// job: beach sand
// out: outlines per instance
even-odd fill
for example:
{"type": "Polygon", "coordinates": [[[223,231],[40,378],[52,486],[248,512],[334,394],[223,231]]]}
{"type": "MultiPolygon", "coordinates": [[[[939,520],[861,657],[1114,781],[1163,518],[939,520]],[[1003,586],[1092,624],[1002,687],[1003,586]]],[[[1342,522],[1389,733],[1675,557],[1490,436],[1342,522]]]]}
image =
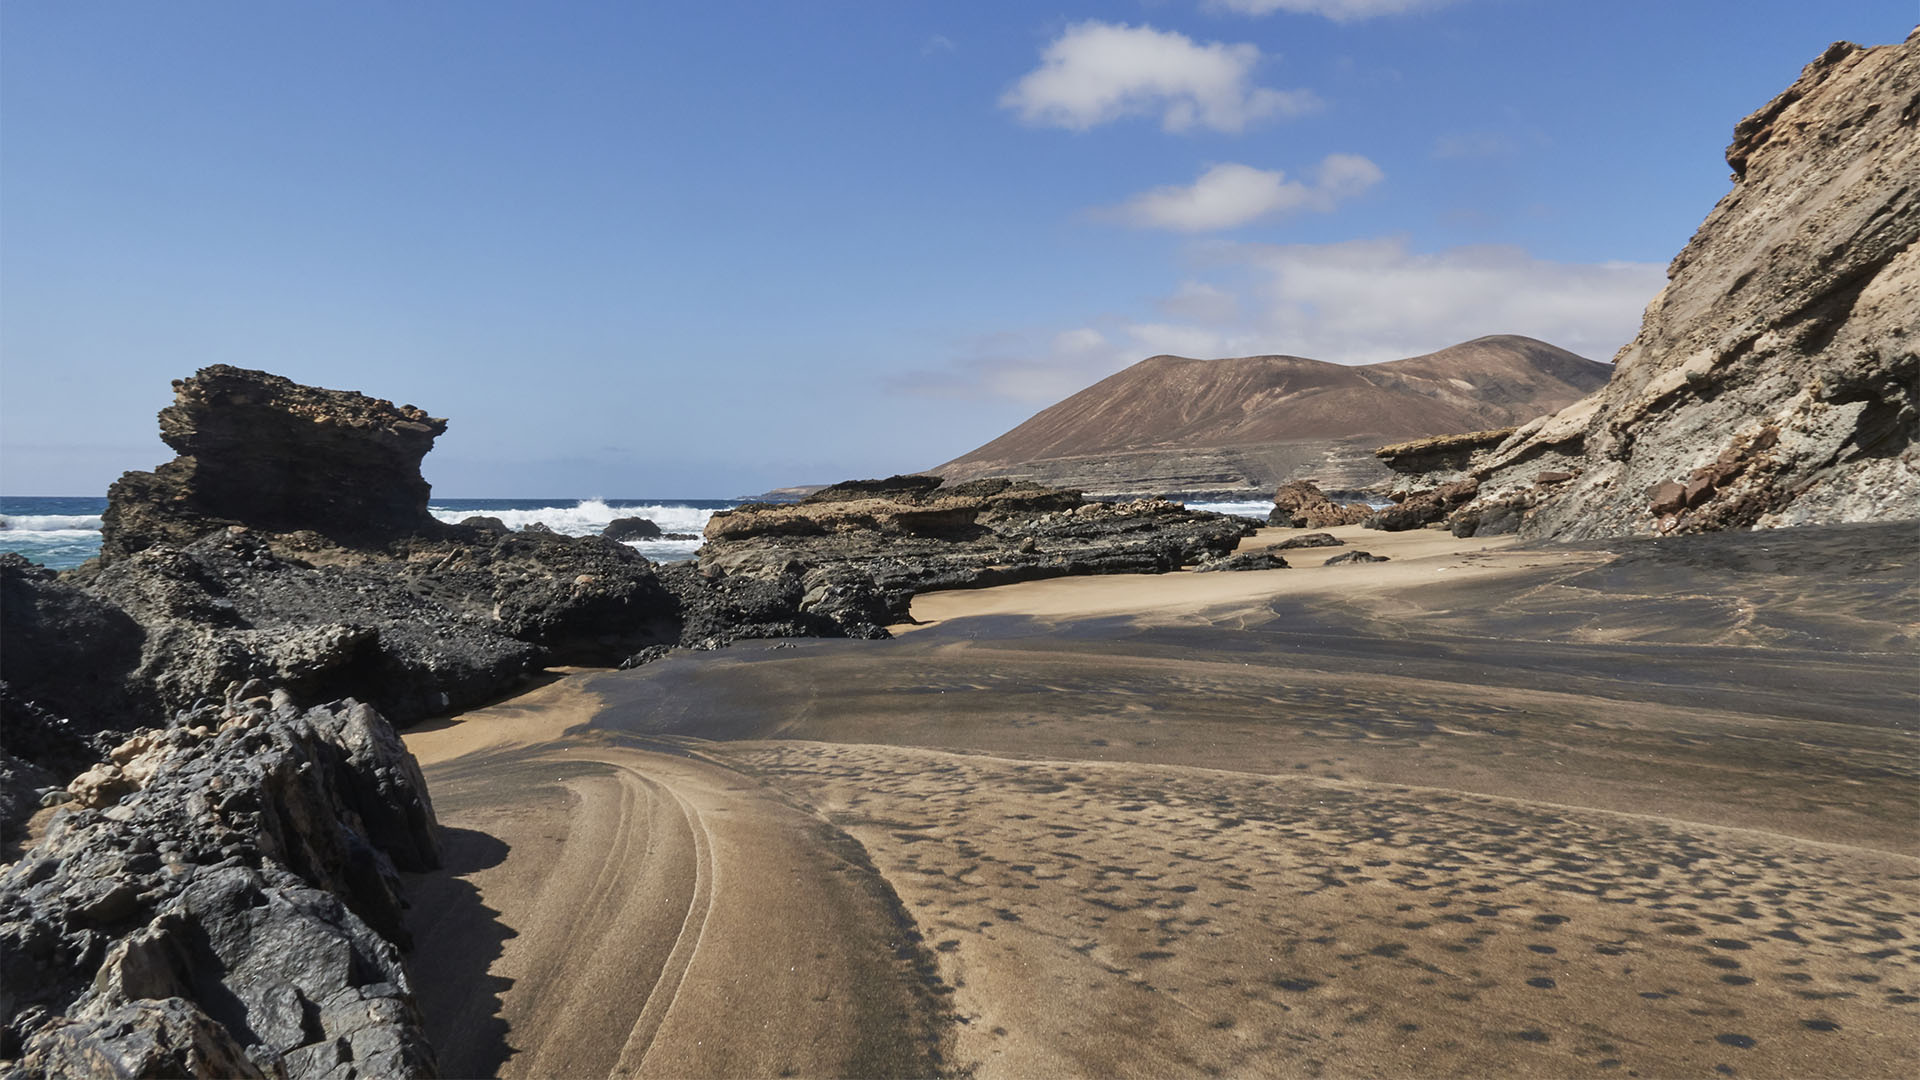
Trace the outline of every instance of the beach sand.
{"type": "Polygon", "coordinates": [[[675,655],[633,672],[570,672],[508,703],[409,735],[449,838],[448,870],[415,879],[413,966],[448,1075],[1116,1075],[1898,1076],[1920,1067],[1920,695],[1913,649],[1920,629],[1920,538],[1910,526],[1842,528],[1539,549],[1420,533],[1334,532],[1392,562],[1322,568],[1343,547],[1288,552],[1291,571],[1067,579],[918,598],[913,626],[891,642],[743,642],[717,653],[675,655]]]}

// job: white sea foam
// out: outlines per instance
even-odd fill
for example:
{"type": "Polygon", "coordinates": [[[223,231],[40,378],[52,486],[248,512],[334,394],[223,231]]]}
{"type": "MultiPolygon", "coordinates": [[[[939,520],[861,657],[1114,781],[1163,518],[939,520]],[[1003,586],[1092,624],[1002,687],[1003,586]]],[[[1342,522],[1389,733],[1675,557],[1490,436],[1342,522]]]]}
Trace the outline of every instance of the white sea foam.
{"type": "Polygon", "coordinates": [[[1274,504],[1271,499],[1255,501],[1189,502],[1185,504],[1189,509],[1232,515],[1265,519],[1273,509],[1274,504]]]}
{"type": "Polygon", "coordinates": [[[553,506],[528,509],[451,509],[435,506],[429,508],[434,517],[444,522],[457,523],[473,515],[497,518],[510,529],[519,530],[537,522],[559,533],[573,536],[598,535],[616,518],[638,517],[650,520],[667,533],[702,533],[714,510],[679,505],[659,504],[612,506],[600,499],[588,499],[571,506],[553,506]]]}
{"type": "Polygon", "coordinates": [[[97,532],[102,528],[101,515],[39,515],[5,514],[0,516],[0,530],[23,533],[46,533],[64,535],[97,532]]]}

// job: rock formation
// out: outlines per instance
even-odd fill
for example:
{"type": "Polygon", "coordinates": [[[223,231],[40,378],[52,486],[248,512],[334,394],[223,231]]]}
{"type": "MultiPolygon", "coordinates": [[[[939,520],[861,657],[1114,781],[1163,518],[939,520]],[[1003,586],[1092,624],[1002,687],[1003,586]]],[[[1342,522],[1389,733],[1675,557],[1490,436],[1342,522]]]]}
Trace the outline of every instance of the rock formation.
{"type": "Polygon", "coordinates": [[[1903,44],[1867,48],[1837,43],[1806,67],[1793,86],[1737,125],[1726,155],[1735,182],[1669,267],[1669,284],[1648,307],[1638,337],[1619,354],[1609,385],[1585,401],[1521,427],[1472,469],[1481,495],[1453,517],[1461,534],[1501,530],[1565,539],[1920,517],[1920,249],[1920,35],[1919,30],[1903,44]]]}
{"type": "Polygon", "coordinates": [[[1321,529],[1364,522],[1374,511],[1365,503],[1338,504],[1332,501],[1312,481],[1293,481],[1279,488],[1274,497],[1275,507],[1269,514],[1268,523],[1281,527],[1321,529]]]}
{"type": "Polygon", "coordinates": [[[918,476],[835,485],[794,504],[748,504],[712,517],[699,558],[698,575],[740,588],[750,581],[759,592],[781,587],[800,592],[795,612],[802,620],[826,618],[848,633],[862,637],[905,619],[912,595],[933,589],[973,587],[1075,574],[1164,572],[1226,554],[1254,527],[1249,520],[1189,510],[1159,499],[1116,503],[1086,502],[1079,493],[998,479],[941,486],[937,478],[918,476]]]}
{"type": "Polygon", "coordinates": [[[103,559],[110,561],[159,542],[185,543],[220,525],[242,524],[277,533],[310,530],[342,544],[380,543],[432,527],[427,508],[430,488],[420,475],[419,464],[447,423],[420,410],[355,393],[309,387],[263,372],[216,364],[174,384],[175,402],[159,413],[162,439],[181,456],[149,473],[129,472],[112,486],[103,525],[103,559]]]}
{"type": "Polygon", "coordinates": [[[953,481],[998,475],[1085,490],[1103,497],[1142,495],[1250,499],[1292,480],[1311,479],[1327,490],[1351,492],[1391,483],[1392,476],[1372,454],[1381,441],[1511,425],[1571,403],[1605,383],[1610,368],[1534,339],[1507,335],[1482,338],[1420,357],[1364,366],[1340,365],[1286,355],[1207,360],[1160,356],[1143,361],[1039,413],[999,438],[933,471],[953,481]]]}
{"type": "Polygon", "coordinates": [[[303,713],[283,694],[237,699],[181,717],[175,728],[139,734],[69,786],[76,803],[55,817],[44,840],[0,873],[0,949],[6,956],[5,990],[0,995],[0,1058],[16,1059],[12,1076],[149,1076],[424,1077],[436,1074],[399,949],[407,943],[397,872],[438,866],[434,818],[417,765],[379,714],[350,700],[303,713]]]}

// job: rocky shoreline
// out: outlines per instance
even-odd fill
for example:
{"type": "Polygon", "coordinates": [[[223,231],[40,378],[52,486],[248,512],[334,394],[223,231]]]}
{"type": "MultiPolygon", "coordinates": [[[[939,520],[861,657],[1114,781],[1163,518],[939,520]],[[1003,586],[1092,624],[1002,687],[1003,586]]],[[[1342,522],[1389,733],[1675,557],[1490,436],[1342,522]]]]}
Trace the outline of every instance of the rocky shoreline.
{"type": "Polygon", "coordinates": [[[789,505],[749,504],[714,517],[698,561],[658,566],[615,539],[433,520],[418,463],[447,422],[362,394],[305,387],[263,372],[216,366],[178,383],[160,427],[180,458],[113,485],[99,560],[61,574],[0,555],[0,765],[8,841],[23,838],[27,816],[46,806],[44,835],[0,876],[0,946],[8,953],[9,987],[0,1004],[0,1054],[14,1075],[434,1076],[406,972],[401,870],[430,870],[438,860],[431,799],[393,727],[472,707],[512,692],[546,665],[633,665],[681,648],[716,649],[740,638],[885,637],[918,592],[1083,574],[1164,572],[1225,557],[1256,523],[1153,499],[1112,505],[1036,485],[994,481],[943,488],[936,476],[848,482],[789,505]]]}
{"type": "MultiPolygon", "coordinates": [[[[507,696],[548,665],[639,666],[677,649],[711,650],[751,638],[887,638],[920,593],[1083,575],[1286,569],[1284,552],[1342,542],[1308,535],[1256,552],[1235,553],[1258,523],[1150,498],[1097,503],[1073,491],[1002,478],[949,483],[934,475],[846,482],[786,504],[752,503],[713,516],[696,561],[658,566],[615,539],[434,521],[419,464],[447,423],[415,407],[218,364],[179,382],[159,424],[177,459],[112,486],[99,560],[63,574],[0,555],[0,839],[34,841],[0,872],[0,942],[8,972],[0,1003],[0,1076],[428,1077],[437,1074],[403,955],[409,946],[400,873],[437,867],[441,842],[424,778],[394,729],[507,696]]],[[[1510,533],[1550,541],[1914,518],[1920,483],[1915,316],[1920,313],[1920,200],[1911,183],[1920,37],[1898,47],[1829,49],[1780,97],[1740,125],[1728,154],[1737,184],[1670,268],[1670,281],[1604,390],[1524,426],[1383,447],[1378,460],[1410,477],[1387,508],[1340,502],[1305,480],[1279,489],[1270,521],[1296,528],[1448,529],[1462,537],[1510,533]]],[[[1385,561],[1353,550],[1337,562],[1385,561]]]]}

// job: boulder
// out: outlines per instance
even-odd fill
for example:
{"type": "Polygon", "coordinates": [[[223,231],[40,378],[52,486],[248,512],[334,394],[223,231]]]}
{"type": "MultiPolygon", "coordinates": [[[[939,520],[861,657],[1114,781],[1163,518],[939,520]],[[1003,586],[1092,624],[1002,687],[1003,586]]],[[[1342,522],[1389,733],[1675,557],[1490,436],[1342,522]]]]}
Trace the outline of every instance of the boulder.
{"type": "Polygon", "coordinates": [[[1270,524],[1283,527],[1319,529],[1361,523],[1374,512],[1365,503],[1334,504],[1312,481],[1295,481],[1280,487],[1275,494],[1275,506],[1268,519],[1270,524]]]}
{"type": "Polygon", "coordinates": [[[1197,572],[1287,569],[1289,565],[1273,546],[1259,551],[1237,553],[1205,562],[1195,568],[1197,572]]]}
{"type": "Polygon", "coordinates": [[[657,539],[662,537],[662,531],[657,524],[646,518],[629,516],[613,519],[602,532],[603,537],[618,541],[657,539]]]}
{"type": "Polygon", "coordinates": [[[1325,532],[1317,532],[1290,537],[1271,546],[1269,550],[1280,551],[1321,547],[1342,546],[1344,541],[1325,532]]]}
{"type": "Polygon", "coordinates": [[[1370,515],[1363,523],[1366,528],[1387,531],[1401,531],[1423,527],[1440,522],[1452,510],[1473,497],[1478,491],[1478,481],[1468,477],[1430,490],[1405,494],[1395,504],[1370,515]]]}
{"type": "Polygon", "coordinates": [[[352,392],[307,387],[265,372],[214,364],[174,384],[175,402],[160,412],[161,437],[180,456],[150,472],[128,472],[112,485],[103,519],[102,560],[112,562],[157,543],[186,543],[221,525],[242,524],[274,532],[310,531],[347,545],[378,544],[436,526],[427,509],[430,487],[420,475],[420,461],[447,424],[421,410],[352,392]]]}
{"type": "Polygon", "coordinates": [[[1329,558],[1321,565],[1330,566],[1357,563],[1374,563],[1390,561],[1388,556],[1377,556],[1363,550],[1352,550],[1329,558]]]}

